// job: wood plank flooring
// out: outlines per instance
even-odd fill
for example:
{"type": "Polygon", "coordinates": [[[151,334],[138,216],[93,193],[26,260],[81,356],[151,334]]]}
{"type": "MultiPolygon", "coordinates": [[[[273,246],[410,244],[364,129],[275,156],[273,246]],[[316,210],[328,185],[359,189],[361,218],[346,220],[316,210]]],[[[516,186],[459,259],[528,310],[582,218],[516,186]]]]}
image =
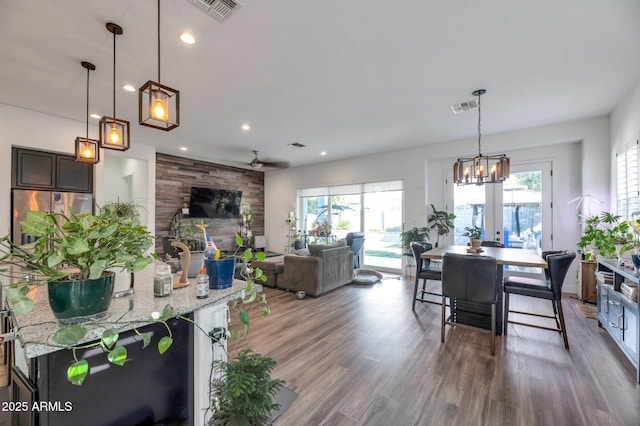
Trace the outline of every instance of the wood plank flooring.
{"type": "MultiPolygon", "coordinates": [[[[440,343],[440,306],[417,303],[415,315],[411,310],[413,283],[411,278],[387,278],[372,286],[347,286],[316,298],[296,299],[295,294],[265,288],[272,314],[264,319],[253,311],[250,335],[243,343],[229,347],[235,351],[246,346],[279,362],[272,375],[285,380],[300,396],[276,422],[275,426],[294,425],[635,425],[640,424],[640,387],[635,381],[635,370],[595,319],[586,319],[576,306],[577,300],[565,294],[563,301],[571,351],[564,350],[561,336],[557,333],[509,324],[508,336],[497,337],[495,357],[490,355],[489,335],[460,328],[447,328],[446,343],[440,343]]],[[[551,311],[551,303],[512,295],[512,307],[551,311]]]]}

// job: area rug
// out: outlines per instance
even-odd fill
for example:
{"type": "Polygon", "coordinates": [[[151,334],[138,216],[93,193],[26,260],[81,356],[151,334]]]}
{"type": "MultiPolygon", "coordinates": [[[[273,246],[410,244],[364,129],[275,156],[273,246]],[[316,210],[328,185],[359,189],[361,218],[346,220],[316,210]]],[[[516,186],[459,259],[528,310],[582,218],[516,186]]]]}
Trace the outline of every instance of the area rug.
{"type": "Polygon", "coordinates": [[[298,396],[296,392],[284,386],[279,389],[278,393],[274,399],[274,402],[280,404],[280,410],[273,410],[270,414],[270,419],[272,423],[281,415],[288,409],[298,396]]]}
{"type": "Polygon", "coordinates": [[[577,300],[576,301],[576,305],[578,309],[583,315],[585,318],[592,319],[597,319],[598,317],[597,309],[596,305],[591,304],[587,303],[583,303],[577,300]]]}

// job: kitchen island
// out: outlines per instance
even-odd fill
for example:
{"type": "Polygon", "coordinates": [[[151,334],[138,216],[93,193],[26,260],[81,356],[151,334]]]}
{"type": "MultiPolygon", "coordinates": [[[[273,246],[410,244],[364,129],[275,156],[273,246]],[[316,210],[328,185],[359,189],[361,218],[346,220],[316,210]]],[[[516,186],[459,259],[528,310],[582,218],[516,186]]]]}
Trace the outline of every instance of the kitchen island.
{"type": "Polygon", "coordinates": [[[106,317],[81,324],[89,330],[80,345],[99,340],[105,328],[116,328],[120,334],[119,344],[127,347],[128,361],[121,367],[108,362],[106,354],[101,348],[76,349],[75,359],[87,359],[91,368],[82,386],[72,385],[67,379],[67,369],[75,360],[73,351],[56,346],[50,339],[60,327],[49,307],[46,284],[36,287],[31,293],[35,303],[35,309],[26,316],[11,314],[12,329],[19,331],[19,339],[14,342],[13,349],[14,366],[11,372],[14,424],[64,425],[75,424],[107,425],[116,424],[204,424],[207,405],[212,359],[226,359],[226,345],[224,340],[214,344],[206,333],[226,328],[228,320],[228,301],[243,296],[246,286],[245,281],[235,280],[231,288],[223,290],[210,290],[207,299],[196,299],[194,284],[173,291],[169,297],[153,297],[153,280],[154,270],[153,265],[135,274],[134,294],[113,300],[106,317]],[[159,317],[167,305],[171,305],[176,315],[184,316],[196,322],[203,330],[184,320],[175,317],[167,321],[170,331],[162,323],[154,323],[152,319],[159,317]],[[158,340],[170,334],[173,340],[171,347],[162,355],[157,350],[158,340]],[[152,333],[151,344],[145,348],[138,333],[152,333]]]}

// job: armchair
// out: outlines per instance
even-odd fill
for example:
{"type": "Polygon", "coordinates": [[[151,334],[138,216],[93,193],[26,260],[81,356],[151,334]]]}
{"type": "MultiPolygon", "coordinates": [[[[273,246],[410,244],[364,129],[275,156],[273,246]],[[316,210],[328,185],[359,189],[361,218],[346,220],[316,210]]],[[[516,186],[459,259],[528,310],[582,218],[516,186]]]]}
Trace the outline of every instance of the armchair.
{"type": "Polygon", "coordinates": [[[353,268],[355,269],[360,267],[360,254],[362,250],[365,238],[363,232],[351,232],[346,235],[347,244],[350,248],[350,250],[353,254],[353,268]]]}

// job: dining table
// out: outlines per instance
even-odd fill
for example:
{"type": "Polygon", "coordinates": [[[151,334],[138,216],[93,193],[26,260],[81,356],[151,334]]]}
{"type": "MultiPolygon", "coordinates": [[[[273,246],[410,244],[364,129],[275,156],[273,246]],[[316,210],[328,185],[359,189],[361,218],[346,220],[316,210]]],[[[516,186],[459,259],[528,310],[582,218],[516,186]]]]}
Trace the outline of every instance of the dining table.
{"type": "MultiPolygon", "coordinates": [[[[529,267],[547,269],[547,264],[538,251],[531,249],[489,247],[482,247],[476,250],[468,246],[454,245],[448,245],[433,248],[420,254],[423,259],[440,260],[445,253],[466,254],[470,256],[488,256],[496,259],[497,269],[498,302],[496,308],[496,335],[502,335],[503,297],[503,286],[504,269],[505,265],[514,266],[529,267]]],[[[460,323],[491,329],[491,305],[465,301],[454,301],[451,305],[455,311],[452,319],[460,323]]]]}

